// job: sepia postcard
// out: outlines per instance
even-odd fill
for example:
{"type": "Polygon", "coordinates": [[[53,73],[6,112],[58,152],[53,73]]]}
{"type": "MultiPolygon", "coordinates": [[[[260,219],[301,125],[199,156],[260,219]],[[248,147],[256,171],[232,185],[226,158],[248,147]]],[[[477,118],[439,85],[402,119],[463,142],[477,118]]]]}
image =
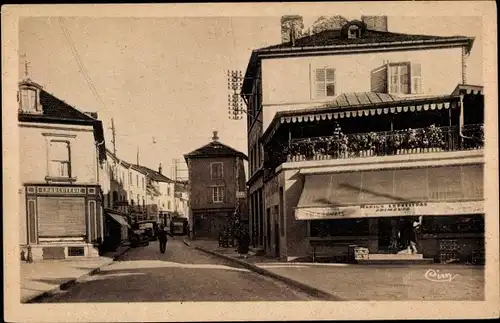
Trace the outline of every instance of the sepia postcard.
{"type": "Polygon", "coordinates": [[[353,2],[259,3],[8,5],[2,7],[2,102],[5,319],[12,322],[259,321],[436,318],[499,318],[499,253],[496,14],[494,1],[353,2]]]}

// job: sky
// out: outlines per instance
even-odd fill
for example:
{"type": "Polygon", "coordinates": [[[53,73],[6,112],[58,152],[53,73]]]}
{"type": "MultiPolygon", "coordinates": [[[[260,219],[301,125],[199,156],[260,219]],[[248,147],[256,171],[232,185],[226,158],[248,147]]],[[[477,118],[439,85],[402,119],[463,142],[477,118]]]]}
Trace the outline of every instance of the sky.
{"type": "MultiPolygon", "coordinates": [[[[31,17],[21,19],[19,39],[20,71],[24,71],[25,59],[29,62],[28,74],[31,79],[41,85],[49,92],[82,111],[97,112],[104,125],[107,148],[112,150],[111,117],[115,122],[117,156],[135,164],[139,148],[139,163],[156,170],[161,162],[167,176],[171,175],[172,158],[183,161],[183,155],[210,142],[214,130],[218,131],[220,141],[247,154],[246,129],[246,118],[237,121],[228,119],[227,88],[226,72],[233,69],[245,71],[252,49],[280,43],[280,17],[221,17],[113,18],[63,17],[63,23],[91,81],[103,103],[102,107],[87,83],[65,38],[57,17],[31,17]]],[[[459,35],[477,37],[468,64],[468,84],[482,84],[482,20],[477,17],[388,17],[388,30],[394,32],[448,36],[459,35]]],[[[306,29],[317,17],[304,16],[304,22],[306,29]]],[[[361,18],[354,16],[345,16],[348,20],[361,18]]]]}

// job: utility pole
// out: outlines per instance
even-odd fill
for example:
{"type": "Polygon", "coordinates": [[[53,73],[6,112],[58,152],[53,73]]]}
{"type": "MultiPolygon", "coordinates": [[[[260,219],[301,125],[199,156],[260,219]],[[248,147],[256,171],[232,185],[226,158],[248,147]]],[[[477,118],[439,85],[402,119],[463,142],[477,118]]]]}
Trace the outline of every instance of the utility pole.
{"type": "Polygon", "coordinates": [[[116,131],[114,123],[114,119],[112,117],[111,119],[111,123],[112,125],[110,129],[111,129],[112,133],[112,141],[111,141],[113,145],[113,152],[116,157],[116,131]]]}

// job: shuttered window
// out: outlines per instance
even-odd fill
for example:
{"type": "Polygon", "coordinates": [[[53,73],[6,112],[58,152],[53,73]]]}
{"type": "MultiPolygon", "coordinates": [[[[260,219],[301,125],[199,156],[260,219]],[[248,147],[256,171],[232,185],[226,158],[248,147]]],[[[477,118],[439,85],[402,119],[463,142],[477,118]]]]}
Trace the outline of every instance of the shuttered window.
{"type": "Polygon", "coordinates": [[[375,69],[371,73],[371,91],[373,92],[397,94],[420,94],[423,92],[422,85],[421,63],[400,62],[402,63],[387,63],[375,69]]]}
{"type": "Polygon", "coordinates": [[[38,197],[38,227],[39,237],[78,237],[87,235],[86,234],[85,200],[83,198],[63,197],[38,197]]]}
{"type": "Polygon", "coordinates": [[[403,63],[401,64],[393,64],[389,65],[389,89],[390,93],[399,94],[399,93],[404,94],[408,94],[410,90],[409,85],[409,67],[407,63],[403,63]]]}
{"type": "Polygon", "coordinates": [[[331,97],[336,95],[336,77],[334,68],[324,67],[326,68],[319,68],[315,69],[314,74],[314,98],[320,98],[331,97]]]}
{"type": "Polygon", "coordinates": [[[417,63],[413,63],[412,65],[411,63],[411,93],[413,94],[417,94],[422,93],[422,85],[421,68],[421,64],[417,63]]]}
{"type": "Polygon", "coordinates": [[[71,177],[70,147],[70,143],[66,141],[61,141],[51,140],[49,148],[49,176],[58,178],[63,177],[71,177]]]}

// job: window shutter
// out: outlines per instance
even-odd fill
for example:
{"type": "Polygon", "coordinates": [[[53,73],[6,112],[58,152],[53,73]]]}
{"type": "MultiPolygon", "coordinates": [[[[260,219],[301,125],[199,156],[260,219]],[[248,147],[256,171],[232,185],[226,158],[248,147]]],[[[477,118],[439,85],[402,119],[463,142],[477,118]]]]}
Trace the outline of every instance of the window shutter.
{"type": "Polygon", "coordinates": [[[418,94],[422,93],[422,85],[421,68],[421,64],[419,63],[412,63],[411,66],[411,93],[414,94],[418,94]]]}
{"type": "Polygon", "coordinates": [[[325,72],[326,76],[326,96],[335,96],[336,91],[335,90],[335,69],[333,68],[326,68],[325,72]]]}
{"type": "Polygon", "coordinates": [[[388,91],[388,68],[386,64],[382,66],[375,69],[371,72],[371,91],[374,92],[383,93],[387,93],[388,91]]]}
{"type": "Polygon", "coordinates": [[[315,97],[318,98],[324,97],[326,95],[325,90],[326,83],[325,74],[325,70],[326,69],[322,68],[320,69],[316,69],[314,74],[315,80],[315,87],[314,85],[315,93],[315,97]]]}

